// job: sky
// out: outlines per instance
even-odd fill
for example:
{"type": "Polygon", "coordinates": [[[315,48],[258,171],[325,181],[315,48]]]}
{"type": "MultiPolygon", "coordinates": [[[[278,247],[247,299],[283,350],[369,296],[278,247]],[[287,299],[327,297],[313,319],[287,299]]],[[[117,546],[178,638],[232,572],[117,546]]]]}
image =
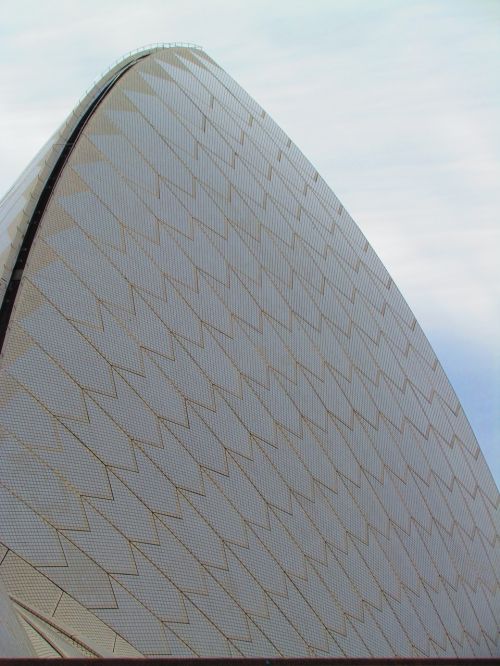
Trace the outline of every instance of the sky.
{"type": "Polygon", "coordinates": [[[460,399],[499,487],[500,481],[500,0],[489,0],[231,0],[43,0],[0,0],[0,198],[101,73],[129,51],[154,42],[189,42],[199,44],[273,117],[319,171],[361,228],[398,285],[433,346],[460,399]]]}

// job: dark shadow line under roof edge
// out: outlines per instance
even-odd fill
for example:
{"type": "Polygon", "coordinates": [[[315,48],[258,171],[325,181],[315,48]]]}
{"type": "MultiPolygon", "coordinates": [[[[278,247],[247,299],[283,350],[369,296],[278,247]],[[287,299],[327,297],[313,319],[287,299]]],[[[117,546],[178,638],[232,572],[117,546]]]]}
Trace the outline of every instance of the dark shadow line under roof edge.
{"type": "Polygon", "coordinates": [[[144,49],[127,56],[108,71],[94,86],[73,111],[63,125],[59,151],[52,154],[50,162],[43,167],[39,176],[40,180],[44,183],[39,195],[26,213],[28,220],[25,233],[0,306],[0,354],[2,353],[4,344],[22,276],[40,223],[51,197],[52,192],[65,165],[84,128],[103,100],[121,78],[137,63],[155,52],[169,48],[177,48],[165,46],[144,49]]]}

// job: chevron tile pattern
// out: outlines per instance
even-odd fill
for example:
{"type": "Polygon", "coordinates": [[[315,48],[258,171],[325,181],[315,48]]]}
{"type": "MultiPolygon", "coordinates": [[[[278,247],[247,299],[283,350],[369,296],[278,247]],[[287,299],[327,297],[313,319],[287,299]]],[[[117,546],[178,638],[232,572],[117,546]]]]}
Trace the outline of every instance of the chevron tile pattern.
{"type": "Polygon", "coordinates": [[[1,361],[0,416],[0,574],[38,655],[363,656],[490,656],[500,654],[499,495],[461,406],[419,325],[372,248],[320,176],[276,123],[201,50],[171,47],[142,57],[118,80],[86,124],[63,169],[44,214],[22,278],[1,361]]]}

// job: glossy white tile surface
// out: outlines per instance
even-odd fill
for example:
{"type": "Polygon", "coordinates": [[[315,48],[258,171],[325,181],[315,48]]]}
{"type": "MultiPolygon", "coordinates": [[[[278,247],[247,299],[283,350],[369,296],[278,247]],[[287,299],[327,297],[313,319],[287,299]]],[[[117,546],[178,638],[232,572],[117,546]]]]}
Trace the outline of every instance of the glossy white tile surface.
{"type": "MultiPolygon", "coordinates": [[[[77,654],[353,656],[499,655],[499,495],[463,411],[418,323],[357,226],[299,150],[247,94],[201,50],[177,47],[157,51],[136,62],[117,82],[91,116],[72,151],[49,200],[20,285],[1,360],[0,577],[23,612],[37,654],[50,654],[41,634],[60,636],[54,652],[69,656],[67,636],[77,637],[77,654]]],[[[0,237],[23,207],[22,184],[0,206],[0,237]]]]}

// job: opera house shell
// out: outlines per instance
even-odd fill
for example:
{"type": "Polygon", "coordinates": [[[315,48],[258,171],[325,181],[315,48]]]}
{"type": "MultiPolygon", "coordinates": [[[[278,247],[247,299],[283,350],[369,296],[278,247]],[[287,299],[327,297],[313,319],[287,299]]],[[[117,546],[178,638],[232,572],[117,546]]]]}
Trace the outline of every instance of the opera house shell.
{"type": "Polygon", "coordinates": [[[490,656],[499,654],[499,494],[464,412],[420,326],[370,245],[315,169],[255,101],[198,47],[176,45],[137,52],[112,69],[84,100],[1,202],[2,340],[0,399],[0,654],[50,656],[391,656],[490,656]]]}

